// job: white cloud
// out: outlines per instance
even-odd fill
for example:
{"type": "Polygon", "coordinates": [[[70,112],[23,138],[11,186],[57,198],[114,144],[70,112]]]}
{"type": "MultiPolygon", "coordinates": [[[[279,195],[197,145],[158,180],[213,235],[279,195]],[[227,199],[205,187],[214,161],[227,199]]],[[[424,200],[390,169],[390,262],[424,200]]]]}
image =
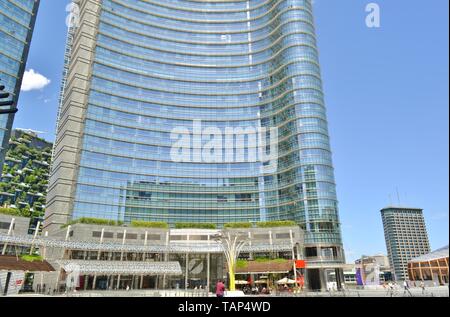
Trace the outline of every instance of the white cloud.
{"type": "Polygon", "coordinates": [[[42,89],[49,84],[50,84],[51,80],[40,74],[32,69],[25,71],[22,84],[21,90],[26,92],[27,91],[38,90],[42,89]]]}

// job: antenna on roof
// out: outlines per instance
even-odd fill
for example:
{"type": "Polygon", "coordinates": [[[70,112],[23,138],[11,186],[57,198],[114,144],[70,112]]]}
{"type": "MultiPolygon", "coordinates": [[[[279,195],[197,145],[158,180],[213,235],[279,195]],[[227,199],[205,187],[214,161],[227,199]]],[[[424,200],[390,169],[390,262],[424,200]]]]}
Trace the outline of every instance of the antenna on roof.
{"type": "Polygon", "coordinates": [[[398,192],[398,187],[396,187],[396,190],[398,202],[399,207],[401,205],[399,191],[398,192]]]}

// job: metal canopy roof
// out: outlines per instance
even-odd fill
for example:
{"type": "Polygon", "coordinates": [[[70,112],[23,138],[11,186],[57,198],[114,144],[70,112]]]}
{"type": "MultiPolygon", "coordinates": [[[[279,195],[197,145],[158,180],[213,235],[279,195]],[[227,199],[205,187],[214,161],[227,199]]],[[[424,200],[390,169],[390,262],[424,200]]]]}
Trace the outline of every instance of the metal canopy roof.
{"type": "Polygon", "coordinates": [[[51,272],[55,271],[53,267],[46,261],[35,261],[31,262],[23,260],[15,256],[0,256],[0,271],[4,270],[5,271],[13,271],[36,272],[51,272]]]}
{"type": "Polygon", "coordinates": [[[430,253],[411,259],[409,262],[424,262],[436,260],[444,258],[449,257],[449,247],[448,245],[444,247],[436,250],[430,253]]]}
{"type": "Polygon", "coordinates": [[[75,272],[82,274],[114,274],[135,275],[139,274],[152,275],[159,275],[163,274],[168,275],[182,275],[181,265],[177,262],[146,262],[124,261],[95,261],[73,260],[57,260],[56,263],[61,266],[62,269],[68,273],[75,272]]]}
{"type": "MultiPolygon", "coordinates": [[[[31,236],[8,236],[4,234],[0,234],[0,242],[5,243],[19,245],[32,245],[39,247],[46,247],[61,248],[75,250],[115,252],[137,252],[160,253],[223,253],[223,247],[221,243],[213,241],[207,242],[189,244],[172,242],[168,245],[154,244],[142,245],[111,243],[105,243],[82,241],[68,241],[39,237],[35,239],[31,236]]],[[[258,243],[252,242],[251,246],[247,245],[243,247],[242,252],[252,252],[291,251],[292,247],[290,243],[281,243],[279,242],[271,244],[269,242],[263,243],[258,243]]]]}

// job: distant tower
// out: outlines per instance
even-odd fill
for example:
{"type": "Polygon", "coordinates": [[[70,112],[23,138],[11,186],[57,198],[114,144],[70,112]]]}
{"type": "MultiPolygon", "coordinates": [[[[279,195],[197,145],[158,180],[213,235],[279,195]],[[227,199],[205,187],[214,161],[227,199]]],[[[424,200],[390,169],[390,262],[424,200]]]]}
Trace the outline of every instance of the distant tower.
{"type": "Polygon", "coordinates": [[[396,280],[405,280],[407,277],[407,270],[408,260],[430,252],[430,246],[422,209],[417,208],[395,207],[385,207],[381,212],[387,249],[391,268],[396,280]]]}

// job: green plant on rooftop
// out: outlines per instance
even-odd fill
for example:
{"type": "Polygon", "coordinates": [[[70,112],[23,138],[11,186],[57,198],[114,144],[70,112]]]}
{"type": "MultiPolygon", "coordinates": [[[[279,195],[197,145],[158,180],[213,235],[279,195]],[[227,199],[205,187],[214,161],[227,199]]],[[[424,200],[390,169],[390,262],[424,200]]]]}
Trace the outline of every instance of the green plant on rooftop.
{"type": "Polygon", "coordinates": [[[211,223],[178,223],[174,225],[176,229],[216,229],[216,225],[211,223]]]}
{"type": "Polygon", "coordinates": [[[42,256],[34,254],[32,255],[21,255],[20,258],[24,261],[29,262],[42,261],[44,260],[42,256]]]}
{"type": "Polygon", "coordinates": [[[246,260],[238,259],[236,262],[236,267],[239,268],[247,268],[248,266],[248,261],[246,260]]]}
{"type": "Polygon", "coordinates": [[[9,208],[0,207],[0,214],[15,216],[21,216],[20,213],[21,212],[17,209],[9,208]]]}
{"type": "Polygon", "coordinates": [[[259,222],[255,225],[260,228],[267,228],[284,227],[289,227],[296,226],[296,223],[293,221],[269,221],[265,222],[259,222]]]}
{"type": "Polygon", "coordinates": [[[167,223],[163,222],[156,222],[142,221],[134,220],[131,222],[131,226],[133,227],[140,228],[155,228],[168,229],[169,227],[169,225],[167,223]]]}
{"type": "Polygon", "coordinates": [[[265,263],[269,262],[274,263],[284,263],[289,261],[283,258],[275,258],[275,259],[264,257],[258,257],[253,260],[256,262],[261,263],[265,263]]]}
{"type": "Polygon", "coordinates": [[[243,269],[248,267],[249,263],[249,262],[264,263],[273,263],[277,264],[281,263],[285,263],[289,260],[287,260],[283,258],[274,258],[276,259],[261,257],[257,257],[259,258],[256,258],[252,261],[242,259],[238,259],[236,263],[236,267],[239,268],[243,269]]]}
{"type": "Polygon", "coordinates": [[[225,229],[234,229],[247,228],[251,228],[253,227],[251,223],[247,222],[238,222],[234,223],[226,223],[224,226],[225,229]]]}
{"type": "Polygon", "coordinates": [[[102,225],[109,226],[119,226],[124,225],[122,221],[111,220],[107,219],[95,218],[94,218],[85,217],[73,220],[62,226],[62,228],[65,228],[69,226],[69,225],[82,224],[102,225]]]}

